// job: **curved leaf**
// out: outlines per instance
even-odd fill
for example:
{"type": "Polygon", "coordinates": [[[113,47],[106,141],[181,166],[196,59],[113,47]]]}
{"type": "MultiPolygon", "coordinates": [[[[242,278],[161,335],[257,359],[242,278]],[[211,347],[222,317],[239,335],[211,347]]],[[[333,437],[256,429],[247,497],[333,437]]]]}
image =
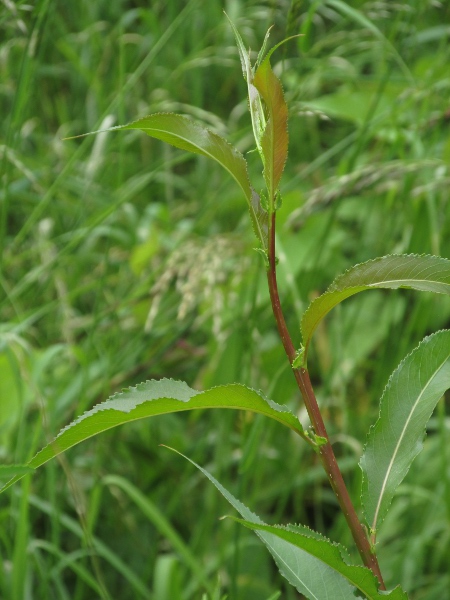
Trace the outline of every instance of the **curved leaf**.
{"type": "Polygon", "coordinates": [[[32,472],[34,469],[28,466],[24,465],[0,465],[0,479],[8,479],[17,475],[23,476],[32,472]]]}
{"type": "MultiPolygon", "coordinates": [[[[296,417],[285,406],[281,406],[264,397],[261,393],[239,384],[234,384],[219,386],[203,392],[199,392],[190,388],[185,382],[164,379],[159,381],[147,381],[113,396],[108,400],[88,411],[62,430],[56,438],[39,452],[28,462],[26,466],[36,469],[54,457],[79,443],[95,435],[124,423],[152,416],[195,409],[222,408],[247,410],[263,414],[276,420],[290,428],[303,437],[305,437],[302,426],[296,417]]],[[[0,493],[22,478],[24,474],[18,474],[0,489],[0,493]]]]}
{"type": "MultiPolygon", "coordinates": [[[[343,548],[322,536],[304,527],[290,525],[286,526],[268,526],[234,518],[238,522],[255,531],[263,531],[277,537],[298,549],[306,552],[309,556],[317,558],[317,572],[316,577],[329,577],[330,581],[326,588],[328,592],[328,596],[317,596],[321,598],[336,598],[336,584],[339,580],[336,575],[342,576],[352,588],[350,596],[353,600],[358,592],[364,595],[367,599],[372,600],[387,598],[398,600],[407,599],[407,595],[403,592],[399,586],[389,592],[379,591],[379,581],[368,568],[349,564],[343,556],[343,548]]],[[[299,573],[292,573],[290,577],[294,578],[299,573]]],[[[291,549],[291,553],[295,553],[296,549],[291,549]]]]}
{"type": "Polygon", "coordinates": [[[369,433],[367,443],[359,465],[363,471],[362,502],[367,523],[375,539],[376,531],[386,514],[396,489],[408,472],[412,462],[422,448],[426,425],[438,401],[450,386],[450,331],[441,331],[424,339],[418,347],[402,361],[391,377],[382,396],[379,419],[369,433]]]}
{"type": "Polygon", "coordinates": [[[349,565],[344,558],[346,551],[342,546],[334,544],[324,537],[304,526],[290,525],[286,527],[268,526],[227,490],[207,471],[185,456],[175,450],[200,470],[216,487],[234,508],[240,513],[244,520],[235,519],[256,532],[273,556],[283,576],[300,592],[308,598],[316,600],[354,600],[358,592],[363,593],[367,598],[380,600],[385,597],[394,600],[407,600],[406,594],[399,588],[389,592],[378,592],[377,580],[368,568],[349,565]]]}
{"type": "Polygon", "coordinates": [[[172,113],[157,113],[139,119],[129,124],[112,128],[118,130],[138,129],[150,136],[166,142],[180,149],[202,155],[213,159],[226,169],[239,185],[244,193],[247,199],[251,199],[251,188],[248,178],[246,161],[240,152],[220,136],[201,126],[187,117],[172,113]]]}
{"type": "Polygon", "coordinates": [[[438,293],[450,294],[450,260],[434,256],[404,255],[392,255],[375,259],[355,266],[335,279],[327,291],[312,302],[302,317],[301,327],[306,356],[312,336],[320,320],[335,306],[347,298],[359,292],[370,289],[383,288],[395,289],[400,288],[407,288],[438,293]]]}
{"type": "Polygon", "coordinates": [[[267,120],[261,141],[261,145],[264,158],[264,176],[269,196],[269,205],[273,209],[273,202],[284,168],[288,151],[288,111],[280,81],[273,72],[270,63],[270,58],[275,46],[262,62],[255,73],[253,83],[265,102],[267,115],[267,120]]]}
{"type": "MultiPolygon", "coordinates": [[[[168,143],[180,149],[211,158],[217,162],[228,171],[241,188],[247,200],[255,233],[265,249],[267,246],[267,214],[264,222],[262,215],[256,214],[254,210],[256,193],[252,188],[248,179],[247,164],[242,154],[222,137],[182,115],[171,113],[155,113],[128,124],[107,129],[108,131],[138,129],[150,136],[168,143]]],[[[90,134],[101,133],[97,131],[90,134]]]]}

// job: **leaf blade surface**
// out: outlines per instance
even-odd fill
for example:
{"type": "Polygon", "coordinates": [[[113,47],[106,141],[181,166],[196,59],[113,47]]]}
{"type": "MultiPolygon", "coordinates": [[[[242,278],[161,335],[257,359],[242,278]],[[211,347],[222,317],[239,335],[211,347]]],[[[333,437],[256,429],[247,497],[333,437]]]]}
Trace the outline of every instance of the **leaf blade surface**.
{"type": "Polygon", "coordinates": [[[389,508],[396,489],[406,475],[414,459],[422,449],[426,425],[438,401],[450,386],[450,331],[443,330],[426,338],[402,361],[389,380],[381,399],[379,419],[370,431],[360,464],[363,473],[362,492],[362,501],[365,517],[374,537],[389,508]]]}
{"type": "MultiPolygon", "coordinates": [[[[102,432],[125,423],[152,416],[195,409],[222,408],[248,410],[271,417],[290,428],[303,437],[303,429],[296,416],[284,406],[279,405],[264,397],[263,394],[240,384],[232,384],[220,386],[201,392],[192,389],[185,382],[164,379],[159,381],[148,381],[114,395],[108,400],[88,411],[62,430],[55,439],[32,458],[26,466],[36,469],[59,454],[81,442],[102,432]]],[[[25,476],[21,473],[15,476],[0,489],[0,493],[25,476]]]]}
{"type": "Polygon", "coordinates": [[[346,564],[344,559],[345,549],[304,526],[290,525],[283,527],[266,525],[263,521],[227,490],[207,471],[190,459],[174,450],[199,469],[216,487],[227,500],[242,516],[243,520],[235,519],[255,531],[271,553],[284,577],[301,593],[312,600],[355,600],[355,593],[361,592],[371,600],[380,600],[385,597],[394,600],[407,600],[406,594],[398,588],[390,592],[378,592],[376,579],[368,568],[346,564]]]}
{"type": "Polygon", "coordinates": [[[450,294],[450,261],[444,258],[433,256],[405,255],[392,255],[379,258],[356,265],[343,274],[337,277],[325,293],[312,301],[302,317],[301,327],[306,356],[313,333],[320,320],[333,308],[342,301],[355,294],[366,290],[384,288],[390,289],[407,288],[438,293],[450,294]]]}
{"type": "Polygon", "coordinates": [[[115,130],[123,130],[138,129],[150,136],[161,140],[183,150],[209,157],[217,162],[230,173],[241,188],[247,199],[251,199],[251,188],[248,177],[246,161],[240,152],[219,135],[200,125],[186,116],[173,113],[155,113],[128,124],[111,128],[115,130]]]}
{"type": "MultiPolygon", "coordinates": [[[[129,130],[138,129],[150,136],[170,144],[177,148],[213,159],[223,167],[234,179],[240,187],[246,198],[255,234],[264,248],[267,249],[268,221],[267,214],[254,210],[258,205],[259,196],[250,185],[247,169],[247,163],[242,154],[233,146],[220,136],[183,115],[172,113],[155,113],[125,125],[111,127],[105,131],[129,130]]],[[[100,133],[100,131],[95,131],[85,135],[100,133]]]]}
{"type": "Polygon", "coordinates": [[[282,87],[280,82],[273,72],[270,63],[270,58],[273,48],[259,66],[254,77],[253,84],[261,95],[265,103],[267,111],[267,119],[261,141],[261,145],[264,158],[264,176],[269,195],[269,202],[274,199],[286,162],[288,150],[288,109],[285,101],[282,87]]]}

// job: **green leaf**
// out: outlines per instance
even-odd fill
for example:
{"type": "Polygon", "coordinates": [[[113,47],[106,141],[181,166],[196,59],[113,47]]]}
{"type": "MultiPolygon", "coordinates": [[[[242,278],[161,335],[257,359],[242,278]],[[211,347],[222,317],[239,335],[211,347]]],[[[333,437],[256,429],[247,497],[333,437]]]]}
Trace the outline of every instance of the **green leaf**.
{"type": "Polygon", "coordinates": [[[450,331],[443,330],[427,337],[400,364],[391,376],[381,399],[379,419],[369,433],[368,438],[360,464],[363,473],[362,500],[366,520],[375,541],[376,533],[388,510],[396,489],[408,472],[411,464],[422,448],[426,425],[438,401],[450,386],[450,331]]]}
{"type": "MultiPolygon", "coordinates": [[[[241,188],[247,200],[255,234],[265,249],[267,246],[267,214],[263,212],[258,202],[259,196],[252,188],[248,179],[247,164],[242,154],[222,137],[182,115],[171,113],[155,113],[128,124],[110,128],[106,131],[138,129],[150,136],[168,143],[180,149],[211,158],[217,162],[228,171],[241,188]]],[[[97,131],[86,135],[101,133],[97,131]]]]}
{"type": "Polygon", "coordinates": [[[114,130],[121,130],[138,129],[150,136],[166,142],[180,149],[208,157],[216,161],[229,172],[241,188],[247,199],[251,200],[252,190],[249,182],[247,170],[247,164],[242,154],[222,137],[182,115],[171,113],[157,113],[142,118],[129,124],[112,128],[114,130]]]}
{"type": "MultiPolygon", "coordinates": [[[[54,441],[47,445],[26,464],[29,468],[36,469],[54,457],[79,443],[95,435],[124,423],[152,416],[195,409],[220,408],[247,410],[263,414],[276,420],[290,428],[306,439],[301,425],[296,416],[285,407],[279,405],[264,397],[261,393],[239,384],[232,384],[220,386],[201,392],[191,389],[186,383],[167,379],[147,381],[115,395],[85,413],[61,431],[54,441]]],[[[18,474],[0,489],[0,493],[22,478],[24,474],[18,474]]]]}
{"type": "Polygon", "coordinates": [[[20,475],[21,477],[29,473],[33,472],[33,468],[26,465],[0,465],[0,479],[8,479],[15,476],[20,475]]]}
{"type": "Polygon", "coordinates": [[[284,168],[288,151],[288,111],[280,81],[273,72],[270,63],[270,56],[277,46],[272,48],[257,70],[254,77],[254,85],[265,101],[267,120],[261,142],[264,159],[264,176],[269,195],[269,205],[273,208],[274,199],[284,168]]]}
{"type": "Polygon", "coordinates": [[[421,291],[428,291],[437,293],[450,294],[450,260],[433,256],[405,255],[392,255],[375,259],[355,266],[336,278],[327,291],[312,302],[302,317],[301,327],[305,352],[305,360],[313,333],[321,319],[334,307],[345,299],[359,292],[370,289],[383,288],[395,289],[400,288],[409,288],[421,291]]]}
{"type": "Polygon", "coordinates": [[[316,557],[318,564],[316,568],[316,577],[321,577],[329,576],[330,582],[327,587],[328,596],[319,596],[319,598],[337,598],[335,586],[340,579],[336,575],[342,576],[353,588],[350,596],[353,600],[358,592],[368,599],[374,599],[389,598],[397,600],[406,599],[407,595],[398,587],[388,593],[379,591],[379,581],[368,568],[349,564],[345,558],[345,550],[340,546],[317,534],[313,536],[311,531],[304,527],[290,525],[286,526],[272,526],[259,524],[231,517],[236,521],[255,531],[264,531],[283,540],[294,547],[290,552],[295,553],[297,548],[305,552],[311,557],[316,557]]]}
{"type": "MultiPolygon", "coordinates": [[[[273,27],[273,24],[267,31],[261,48],[258,54],[255,66],[255,68],[258,68],[263,60],[265,55],[268,41],[270,34],[270,32],[273,27]]],[[[279,44],[276,47],[271,50],[271,54],[273,51],[279,44]]]]}
{"type": "MultiPolygon", "coordinates": [[[[248,99],[254,137],[258,151],[263,161],[265,161],[261,144],[261,139],[266,125],[266,121],[259,92],[253,84],[254,74],[251,64],[249,53],[246,49],[238,30],[225,12],[235,36],[240,58],[244,78],[247,83],[248,91],[248,99]]],[[[263,45],[262,52],[267,42],[267,39],[269,34],[270,29],[266,35],[263,45]]]]}
{"type": "MultiPolygon", "coordinates": [[[[252,81],[252,71],[249,53],[245,46],[238,30],[226,12],[224,10],[224,13],[228,20],[232,28],[236,41],[240,58],[243,76],[246,81],[252,81]]],[[[267,32],[266,37],[267,38],[269,32],[267,32]]]]}
{"type": "Polygon", "coordinates": [[[378,592],[377,580],[370,570],[364,567],[349,565],[344,557],[347,553],[342,546],[334,544],[318,533],[300,525],[289,525],[285,527],[267,525],[219,483],[211,474],[191,460],[175,450],[194,465],[208,478],[235,509],[240,513],[244,520],[235,519],[256,532],[273,556],[282,574],[297,590],[308,598],[319,600],[355,600],[356,593],[361,592],[371,599],[391,598],[391,600],[405,600],[408,596],[398,588],[389,593],[385,592],[378,592]]]}
{"type": "Polygon", "coordinates": [[[262,207],[259,195],[253,190],[249,206],[249,210],[252,222],[253,229],[256,236],[259,240],[263,248],[264,252],[266,252],[268,247],[268,214],[262,207]]]}

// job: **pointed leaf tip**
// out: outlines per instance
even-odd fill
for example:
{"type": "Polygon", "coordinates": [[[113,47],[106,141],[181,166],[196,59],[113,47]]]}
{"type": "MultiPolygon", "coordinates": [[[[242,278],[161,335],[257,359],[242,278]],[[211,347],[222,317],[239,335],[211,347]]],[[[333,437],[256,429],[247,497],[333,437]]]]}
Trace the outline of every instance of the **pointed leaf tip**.
{"type": "Polygon", "coordinates": [[[267,227],[266,223],[267,219],[262,213],[258,204],[255,199],[255,192],[251,186],[248,178],[247,163],[242,154],[222,137],[197,123],[185,116],[173,113],[155,113],[128,124],[111,128],[111,130],[125,130],[138,129],[150,136],[170,144],[180,149],[211,158],[221,165],[236,181],[245,195],[253,225],[253,229],[263,248],[267,248],[267,236],[263,233],[267,227]]]}
{"type": "MultiPolygon", "coordinates": [[[[63,429],[54,440],[40,451],[27,463],[26,468],[36,469],[56,456],[93,436],[125,423],[153,416],[196,409],[219,408],[251,411],[273,418],[291,429],[301,436],[306,437],[298,419],[287,407],[279,405],[268,399],[260,392],[239,384],[224,385],[201,392],[192,389],[185,382],[168,379],[144,382],[114,395],[108,400],[95,406],[63,429]]],[[[29,471],[20,469],[8,474],[14,476],[0,490],[2,492],[19,480],[29,471]]]]}

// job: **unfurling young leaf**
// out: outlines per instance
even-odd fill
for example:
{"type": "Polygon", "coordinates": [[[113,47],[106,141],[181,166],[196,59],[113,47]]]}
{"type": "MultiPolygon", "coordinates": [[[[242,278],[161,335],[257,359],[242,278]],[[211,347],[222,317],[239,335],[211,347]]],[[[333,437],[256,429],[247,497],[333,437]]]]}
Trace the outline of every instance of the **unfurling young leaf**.
{"type": "Polygon", "coordinates": [[[277,48],[295,36],[290,37],[277,44],[268,51],[264,57],[270,30],[267,31],[262,47],[258,54],[255,67],[251,67],[250,56],[235,25],[227,16],[235,35],[240,57],[243,74],[248,86],[248,99],[253,131],[256,145],[264,166],[264,176],[268,192],[269,214],[281,206],[281,199],[276,197],[278,187],[287,157],[288,149],[288,111],[280,81],[273,72],[270,63],[270,57],[277,48]]]}
{"type": "MultiPolygon", "coordinates": [[[[261,144],[261,139],[265,128],[266,122],[260,96],[253,83],[254,75],[254,71],[251,66],[250,57],[249,53],[246,49],[238,30],[225,12],[235,36],[240,58],[244,78],[247,83],[249,109],[251,118],[254,137],[257,149],[264,162],[264,157],[261,144]]],[[[269,30],[266,35],[263,45],[263,49],[267,42],[269,30]]]]}
{"type": "Polygon", "coordinates": [[[275,197],[287,157],[288,147],[288,111],[280,81],[273,72],[270,63],[270,56],[275,48],[273,48],[262,62],[255,73],[254,84],[264,101],[266,109],[266,122],[261,142],[262,151],[264,158],[264,175],[269,197],[269,212],[274,212],[275,197]]]}

